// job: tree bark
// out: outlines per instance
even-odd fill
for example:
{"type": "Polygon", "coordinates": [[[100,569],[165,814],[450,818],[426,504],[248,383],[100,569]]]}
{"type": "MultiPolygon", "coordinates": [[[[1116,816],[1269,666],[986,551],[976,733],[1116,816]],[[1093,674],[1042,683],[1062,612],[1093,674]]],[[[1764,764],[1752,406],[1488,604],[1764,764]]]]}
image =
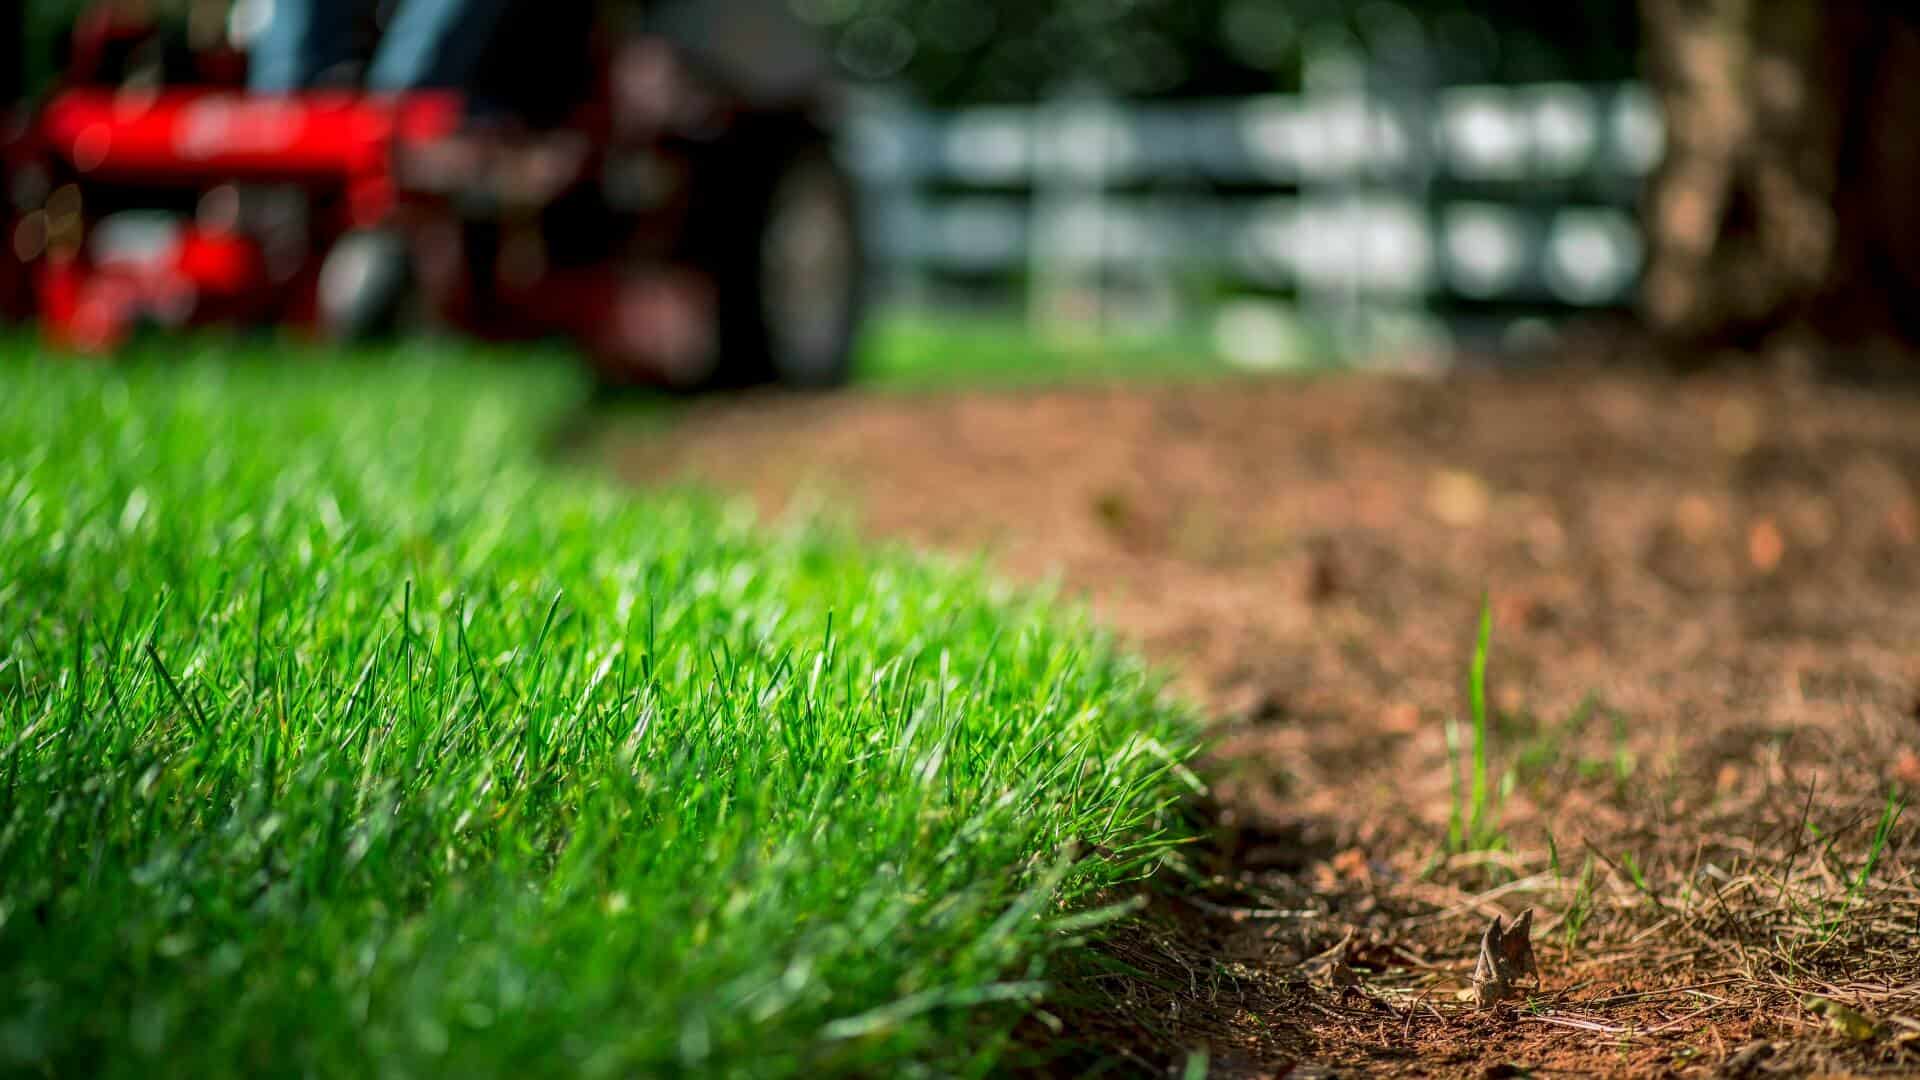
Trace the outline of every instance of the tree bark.
{"type": "Polygon", "coordinates": [[[24,4],[15,0],[0,11],[0,122],[7,121],[4,113],[24,96],[27,66],[24,4]]]}
{"type": "Polygon", "coordinates": [[[1818,344],[1823,362],[1845,366],[1898,364],[1920,372],[1913,351],[1920,343],[1920,20],[1891,4],[1865,0],[1641,0],[1650,74],[1667,118],[1667,155],[1649,190],[1646,219],[1649,259],[1641,301],[1653,329],[1696,357],[1720,347],[1754,348],[1782,341],[1818,344]]]}

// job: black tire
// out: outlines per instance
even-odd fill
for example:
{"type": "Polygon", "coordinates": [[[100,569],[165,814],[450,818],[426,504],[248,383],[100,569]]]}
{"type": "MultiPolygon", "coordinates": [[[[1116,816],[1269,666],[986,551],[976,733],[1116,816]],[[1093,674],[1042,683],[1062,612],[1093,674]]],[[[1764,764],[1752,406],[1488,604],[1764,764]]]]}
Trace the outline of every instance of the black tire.
{"type": "Polygon", "coordinates": [[[328,339],[341,342],[356,342],[388,336],[397,330],[412,289],[411,258],[405,238],[392,229],[371,228],[352,230],[338,239],[323,261],[318,281],[317,312],[320,329],[328,339]]]}
{"type": "Polygon", "coordinates": [[[694,239],[699,246],[705,233],[717,288],[720,358],[716,381],[728,384],[774,383],[797,389],[822,389],[842,385],[851,377],[854,346],[863,305],[864,273],[855,187],[823,136],[810,133],[803,137],[765,140],[727,156],[729,177],[715,188],[729,192],[726,204],[710,207],[707,222],[720,227],[697,230],[694,239]]]}

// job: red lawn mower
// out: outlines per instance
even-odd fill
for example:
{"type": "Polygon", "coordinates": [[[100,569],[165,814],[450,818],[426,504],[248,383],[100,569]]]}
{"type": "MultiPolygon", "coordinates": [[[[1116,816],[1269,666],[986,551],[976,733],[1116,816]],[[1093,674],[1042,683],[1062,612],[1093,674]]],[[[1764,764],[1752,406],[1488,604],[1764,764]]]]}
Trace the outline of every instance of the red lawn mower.
{"type": "Polygon", "coordinates": [[[603,382],[693,389],[765,381],[819,388],[845,379],[860,308],[862,278],[854,186],[832,153],[825,66],[770,3],[651,3],[636,12],[554,1],[530,5],[503,30],[486,92],[512,110],[476,117],[465,92],[377,94],[347,87],[259,97],[245,92],[246,59],[229,17],[169,24],[104,5],[78,20],[57,86],[0,133],[6,200],[0,207],[0,316],[37,320],[48,339],[77,350],[110,351],[140,326],[289,325],[346,342],[416,324],[451,326],[489,340],[565,336],[579,343],[603,382]]]}

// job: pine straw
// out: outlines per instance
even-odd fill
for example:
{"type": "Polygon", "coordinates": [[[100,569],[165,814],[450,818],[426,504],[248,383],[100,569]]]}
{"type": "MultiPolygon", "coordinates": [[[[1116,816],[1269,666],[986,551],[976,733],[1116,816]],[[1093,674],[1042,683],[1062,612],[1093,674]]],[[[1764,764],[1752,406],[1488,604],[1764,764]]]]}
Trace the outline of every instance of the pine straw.
{"type": "MultiPolygon", "coordinates": [[[[1899,812],[1873,856],[1888,797],[1830,781],[1795,783],[1786,754],[1737,779],[1693,829],[1676,809],[1633,812],[1635,788],[1607,790],[1604,800],[1634,818],[1669,822],[1582,838],[1575,848],[1540,845],[1422,860],[1444,837],[1378,836],[1369,847],[1389,854],[1372,860],[1361,847],[1316,851],[1307,835],[1261,838],[1303,857],[1298,867],[1246,871],[1246,838],[1226,835],[1221,850],[1195,854],[1190,864],[1215,870],[1159,905],[1150,927],[1109,946],[1110,955],[1151,977],[1081,985],[1088,1014],[1105,1012],[1132,1061],[1164,1072],[1178,1064],[1181,1046],[1210,1046],[1215,1075],[1416,1074],[1475,1075],[1646,1073],[1757,1075],[1822,1073],[1910,1075],[1920,1071],[1920,879],[1913,862],[1915,824],[1899,812]],[[1535,942],[1543,977],[1523,997],[1488,1011],[1473,1007],[1468,980],[1480,934],[1492,917],[1536,908],[1535,942]],[[1871,1030],[1832,1019],[1830,1002],[1860,1014],[1871,1030]]],[[[1575,814],[1594,791],[1574,785],[1554,808],[1556,818],[1575,814]]],[[[1526,835],[1538,821],[1512,821],[1512,834],[1526,835]]]]}
{"type": "Polygon", "coordinates": [[[1544,1073],[1920,1072],[1908,1021],[1920,1017],[1920,920],[1913,869],[1919,809],[1901,816],[1863,879],[1889,791],[1920,791],[1920,396],[1738,378],[1690,380],[1592,372],[1546,378],[1469,377],[1435,383],[1363,379],[710,405],[618,447],[622,471],[645,482],[692,477],[753,492],[770,513],[809,498],[855,508],[867,530],[962,552],[989,548],[1003,573],[1060,577],[1214,712],[1212,848],[1190,853],[1146,919],[1103,952],[1033,1031],[1080,1024],[1114,1045],[1119,1069],[1178,1070],[1203,1046],[1215,1075],[1478,1074],[1517,1065],[1544,1073]],[[1446,720],[1463,713],[1462,685],[1483,594],[1493,606],[1491,777],[1514,777],[1490,824],[1498,850],[1445,854],[1452,794],[1446,720]],[[1524,999],[1481,1013],[1460,998],[1490,917],[1535,907],[1541,985],[1524,999]],[[1816,997],[1867,1014],[1855,1024],[1816,997]]]}

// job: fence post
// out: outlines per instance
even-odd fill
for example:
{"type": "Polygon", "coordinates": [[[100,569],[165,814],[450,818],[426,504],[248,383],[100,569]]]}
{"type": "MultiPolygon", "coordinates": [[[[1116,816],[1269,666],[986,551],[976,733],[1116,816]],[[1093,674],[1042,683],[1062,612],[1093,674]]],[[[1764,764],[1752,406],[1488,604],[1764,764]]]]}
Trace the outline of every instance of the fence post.
{"type": "Polygon", "coordinates": [[[1089,87],[1077,84],[1049,97],[1035,109],[1033,126],[1031,224],[1028,231],[1029,316],[1046,336],[1100,336],[1106,324],[1103,272],[1109,253],[1106,195],[1113,163],[1115,118],[1110,103],[1089,87]]]}

